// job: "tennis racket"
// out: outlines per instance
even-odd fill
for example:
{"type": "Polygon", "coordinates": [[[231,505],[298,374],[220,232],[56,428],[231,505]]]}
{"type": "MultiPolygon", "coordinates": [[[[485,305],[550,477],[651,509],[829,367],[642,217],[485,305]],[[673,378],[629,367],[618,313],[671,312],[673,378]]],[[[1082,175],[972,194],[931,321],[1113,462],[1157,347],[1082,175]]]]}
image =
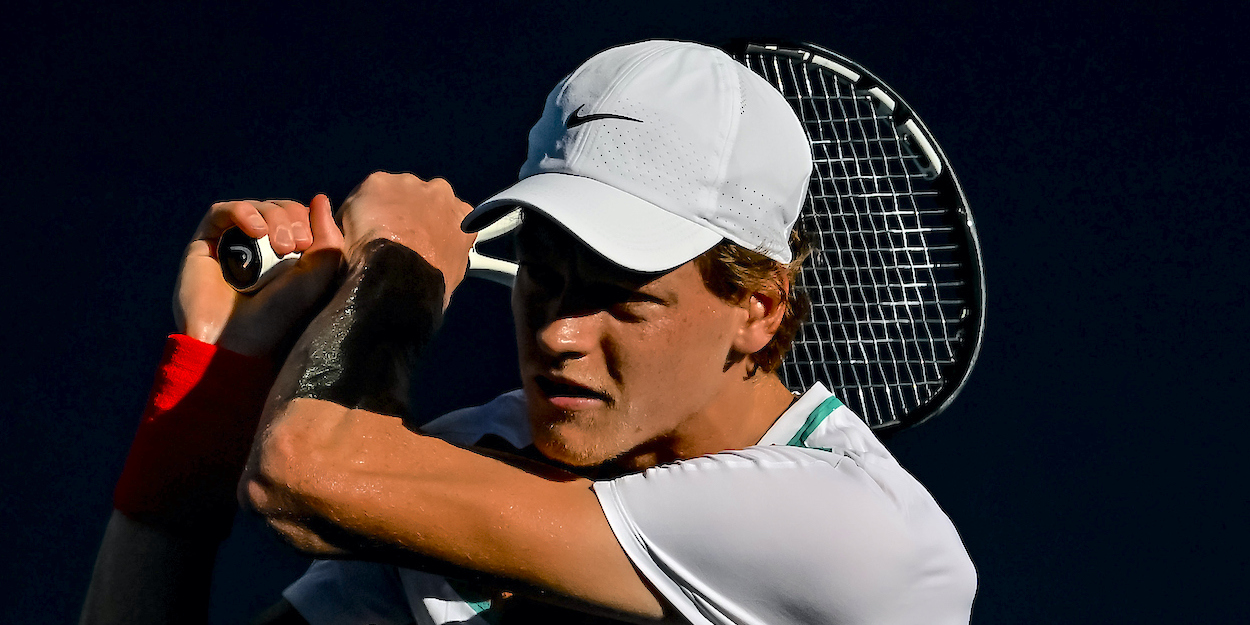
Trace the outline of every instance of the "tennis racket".
{"type": "MultiPolygon", "coordinates": [[[[292,253],[279,257],[273,252],[267,236],[257,239],[251,238],[235,226],[223,233],[218,242],[217,249],[218,260],[224,280],[237,291],[248,293],[257,291],[291,265],[300,257],[300,253],[292,253]]],[[[478,249],[479,245],[498,238],[514,230],[521,223],[521,213],[518,208],[479,232],[469,252],[468,275],[493,281],[508,287],[513,285],[517,271],[517,263],[483,254],[478,249]]]]}
{"type": "Polygon", "coordinates": [[[926,126],[891,88],[860,65],[836,53],[812,44],[735,40],[726,51],[780,90],[802,121],[813,147],[814,171],[799,225],[809,233],[816,249],[797,282],[812,301],[812,317],[799,334],[780,374],[790,388],[803,388],[822,381],[879,434],[889,434],[931,418],[947,408],[965,384],[976,361],[984,335],[986,295],[980,246],[965,196],[947,158],[926,126]]]}

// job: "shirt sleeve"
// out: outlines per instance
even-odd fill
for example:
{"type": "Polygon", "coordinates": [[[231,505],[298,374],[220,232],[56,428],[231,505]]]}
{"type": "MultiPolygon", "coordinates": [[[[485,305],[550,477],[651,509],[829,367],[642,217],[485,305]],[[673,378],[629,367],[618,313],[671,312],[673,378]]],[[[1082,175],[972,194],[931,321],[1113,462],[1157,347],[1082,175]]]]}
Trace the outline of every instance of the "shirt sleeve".
{"type": "Polygon", "coordinates": [[[283,596],[310,625],[328,625],[370,623],[381,625],[412,625],[415,621],[408,605],[396,567],[372,563],[352,561],[319,561],[314,562],[303,576],[283,592],[283,596]]]}
{"type": "Polygon", "coordinates": [[[853,453],[783,446],[761,446],[673,463],[593,485],[608,520],[623,549],[646,578],[687,619],[696,624],[831,623],[967,623],[975,587],[975,571],[949,521],[919,484],[895,463],[875,463],[853,453]]]}

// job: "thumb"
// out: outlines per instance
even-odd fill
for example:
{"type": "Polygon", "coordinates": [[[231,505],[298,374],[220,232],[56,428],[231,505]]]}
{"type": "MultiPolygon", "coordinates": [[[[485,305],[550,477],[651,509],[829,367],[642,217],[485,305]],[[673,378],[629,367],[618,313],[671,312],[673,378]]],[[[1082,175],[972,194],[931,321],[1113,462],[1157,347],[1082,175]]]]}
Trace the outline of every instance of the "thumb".
{"type": "Polygon", "coordinates": [[[276,278],[257,294],[258,299],[275,299],[270,305],[297,311],[313,303],[322,295],[338,273],[343,258],[344,238],[333,219],[330,202],[325,194],[317,194],[310,203],[310,224],[313,240],[312,245],[303,252],[296,265],[276,278]]]}
{"type": "Polygon", "coordinates": [[[320,283],[322,288],[331,281],[338,271],[346,248],[344,238],[333,217],[330,199],[324,194],[317,194],[310,203],[310,225],[314,243],[304,252],[296,269],[301,273],[311,277],[312,284],[320,283]]]}
{"type": "Polygon", "coordinates": [[[343,235],[334,219],[329,198],[324,194],[317,194],[310,203],[310,222],[313,238],[313,244],[305,253],[321,249],[336,249],[341,253],[345,251],[345,243],[343,235]]]}

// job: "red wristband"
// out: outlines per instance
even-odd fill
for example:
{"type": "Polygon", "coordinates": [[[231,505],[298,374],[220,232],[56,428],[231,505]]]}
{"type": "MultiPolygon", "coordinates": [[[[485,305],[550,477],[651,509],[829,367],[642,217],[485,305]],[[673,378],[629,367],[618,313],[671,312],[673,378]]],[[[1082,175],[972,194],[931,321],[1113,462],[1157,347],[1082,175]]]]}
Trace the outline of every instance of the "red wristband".
{"type": "Polygon", "coordinates": [[[236,487],[245,464],[264,404],[274,378],[273,366],[266,360],[245,356],[178,334],[169,337],[147,405],[114,494],[114,508],[133,519],[176,531],[207,532],[221,538],[229,533],[236,507],[236,487]]]}

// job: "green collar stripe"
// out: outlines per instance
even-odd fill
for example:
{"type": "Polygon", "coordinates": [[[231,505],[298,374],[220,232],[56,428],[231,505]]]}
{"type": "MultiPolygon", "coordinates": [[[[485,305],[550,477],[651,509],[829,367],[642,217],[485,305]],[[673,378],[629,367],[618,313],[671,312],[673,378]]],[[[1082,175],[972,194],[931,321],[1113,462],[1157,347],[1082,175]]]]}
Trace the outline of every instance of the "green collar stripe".
{"type": "Polygon", "coordinates": [[[786,445],[791,446],[805,446],[806,440],[817,427],[823,422],[826,417],[844,404],[834,396],[831,396],[825,400],[814,410],[809,415],[805,423],[795,434],[786,445]]]}

